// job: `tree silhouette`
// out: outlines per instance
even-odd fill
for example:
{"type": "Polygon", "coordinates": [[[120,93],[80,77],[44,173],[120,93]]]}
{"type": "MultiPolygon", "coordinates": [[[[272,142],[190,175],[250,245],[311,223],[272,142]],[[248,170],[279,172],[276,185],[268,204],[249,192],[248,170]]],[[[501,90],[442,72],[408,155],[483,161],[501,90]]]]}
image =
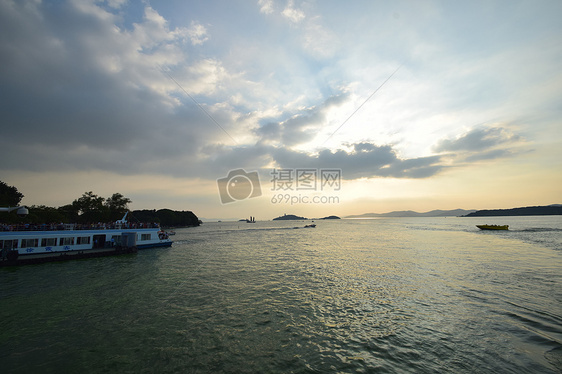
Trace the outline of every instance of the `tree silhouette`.
{"type": "Polygon", "coordinates": [[[0,181],[0,206],[5,207],[13,207],[18,206],[24,195],[18,191],[16,187],[10,186],[4,182],[0,181]]]}

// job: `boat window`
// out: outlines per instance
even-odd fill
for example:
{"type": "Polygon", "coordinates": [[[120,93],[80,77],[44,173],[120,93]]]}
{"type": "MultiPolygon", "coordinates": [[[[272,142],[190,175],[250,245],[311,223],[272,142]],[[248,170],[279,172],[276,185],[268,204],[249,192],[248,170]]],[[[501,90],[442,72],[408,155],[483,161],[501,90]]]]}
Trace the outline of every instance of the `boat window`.
{"type": "Polygon", "coordinates": [[[38,245],[38,239],[23,239],[22,238],[21,243],[22,248],[33,247],[37,247],[38,245]]]}
{"type": "Polygon", "coordinates": [[[78,245],[83,244],[90,244],[90,237],[77,237],[77,243],[78,245]]]}
{"type": "Polygon", "coordinates": [[[142,241],[151,240],[151,234],[141,234],[141,239],[142,241]]]}
{"type": "Polygon", "coordinates": [[[59,246],[68,245],[74,245],[74,237],[62,237],[64,238],[60,238],[59,246]]]}
{"type": "Polygon", "coordinates": [[[16,239],[11,240],[11,239],[9,240],[0,240],[0,249],[7,249],[18,248],[18,240],[16,239]]]}
{"type": "Polygon", "coordinates": [[[41,241],[41,247],[56,246],[57,239],[55,238],[43,238],[41,241]]]}

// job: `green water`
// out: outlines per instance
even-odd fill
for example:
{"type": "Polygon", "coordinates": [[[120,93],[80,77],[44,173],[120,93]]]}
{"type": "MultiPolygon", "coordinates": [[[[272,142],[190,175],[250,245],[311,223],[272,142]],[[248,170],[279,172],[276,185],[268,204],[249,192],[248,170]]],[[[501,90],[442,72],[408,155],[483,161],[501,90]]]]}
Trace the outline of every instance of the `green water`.
{"type": "Polygon", "coordinates": [[[316,229],[303,229],[304,222],[208,223],[198,228],[178,229],[171,248],[145,250],[133,255],[0,269],[0,357],[3,373],[117,372],[146,373],[255,373],[270,372],[319,373],[324,372],[455,373],[492,372],[505,373],[561,373],[562,341],[562,223],[561,217],[497,217],[498,223],[510,224],[510,232],[480,232],[474,225],[483,222],[470,218],[437,218],[319,221],[316,229]]]}

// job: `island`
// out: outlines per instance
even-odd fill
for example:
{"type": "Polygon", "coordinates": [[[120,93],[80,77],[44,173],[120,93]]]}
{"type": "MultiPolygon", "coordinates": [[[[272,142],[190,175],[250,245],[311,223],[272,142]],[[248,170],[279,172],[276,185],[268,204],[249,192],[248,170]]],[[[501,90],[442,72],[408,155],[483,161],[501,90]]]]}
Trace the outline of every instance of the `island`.
{"type": "Polygon", "coordinates": [[[340,217],[333,215],[329,216],[323,218],[320,218],[320,220],[330,220],[341,219],[340,217]]]}
{"type": "Polygon", "coordinates": [[[284,214],[284,215],[273,219],[273,221],[280,220],[308,220],[308,218],[296,216],[297,215],[290,215],[284,214]]]}

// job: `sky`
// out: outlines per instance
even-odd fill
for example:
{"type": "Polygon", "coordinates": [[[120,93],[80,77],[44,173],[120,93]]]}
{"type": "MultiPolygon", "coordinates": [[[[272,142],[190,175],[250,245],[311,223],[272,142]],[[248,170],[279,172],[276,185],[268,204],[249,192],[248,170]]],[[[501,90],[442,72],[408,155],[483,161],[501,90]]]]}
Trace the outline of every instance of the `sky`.
{"type": "Polygon", "coordinates": [[[0,0],[0,179],[25,194],[22,204],[56,206],[68,204],[88,190],[106,198],[117,192],[131,199],[130,209],[159,209],[190,210],[202,218],[245,218],[270,219],[286,213],[312,217],[386,212],[395,210],[488,209],[562,203],[562,3],[558,1],[329,1],[310,0],[194,1],[70,0],[66,1],[0,0]]]}

